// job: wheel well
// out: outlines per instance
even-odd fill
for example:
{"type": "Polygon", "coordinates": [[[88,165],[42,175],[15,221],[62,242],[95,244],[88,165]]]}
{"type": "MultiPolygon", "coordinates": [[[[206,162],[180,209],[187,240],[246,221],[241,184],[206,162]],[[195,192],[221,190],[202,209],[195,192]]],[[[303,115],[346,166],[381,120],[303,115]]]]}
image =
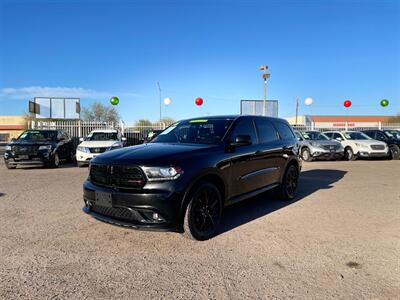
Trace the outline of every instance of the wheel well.
{"type": "Polygon", "coordinates": [[[179,218],[178,229],[182,230],[183,223],[185,212],[191,196],[192,191],[201,183],[207,182],[213,184],[217,187],[221,194],[221,198],[223,202],[225,199],[226,194],[225,185],[224,181],[218,175],[214,174],[209,174],[200,177],[195,180],[193,184],[190,185],[190,186],[185,193],[181,208],[180,216],[179,218]]]}

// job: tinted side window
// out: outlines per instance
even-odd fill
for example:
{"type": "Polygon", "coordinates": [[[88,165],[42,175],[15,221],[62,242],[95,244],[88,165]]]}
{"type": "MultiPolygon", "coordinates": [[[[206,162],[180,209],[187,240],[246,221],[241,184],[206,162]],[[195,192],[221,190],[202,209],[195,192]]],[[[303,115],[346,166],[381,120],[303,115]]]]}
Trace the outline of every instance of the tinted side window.
{"type": "Polygon", "coordinates": [[[378,131],[377,133],[376,131],[376,137],[377,139],[382,140],[386,139],[386,137],[383,133],[378,131]]]}
{"type": "Polygon", "coordinates": [[[269,121],[265,119],[256,119],[255,121],[259,138],[261,144],[262,143],[271,142],[277,140],[277,131],[269,121]]]}
{"type": "Polygon", "coordinates": [[[343,137],[338,133],[334,133],[333,136],[334,139],[338,139],[338,138],[343,140],[343,137]]]}
{"type": "Polygon", "coordinates": [[[276,122],[275,125],[277,128],[280,136],[282,140],[289,140],[295,138],[295,137],[292,131],[288,125],[284,123],[278,122],[276,122]]]}
{"type": "Polygon", "coordinates": [[[238,121],[240,122],[238,123],[237,123],[230,136],[230,138],[233,142],[237,135],[249,135],[251,138],[253,144],[257,144],[258,143],[256,134],[253,122],[251,119],[246,118],[238,121]]]}
{"type": "Polygon", "coordinates": [[[324,132],[325,135],[331,139],[332,139],[333,133],[328,133],[324,132]]]}
{"type": "Polygon", "coordinates": [[[371,131],[364,131],[365,134],[372,138],[375,138],[375,132],[371,131]]]}

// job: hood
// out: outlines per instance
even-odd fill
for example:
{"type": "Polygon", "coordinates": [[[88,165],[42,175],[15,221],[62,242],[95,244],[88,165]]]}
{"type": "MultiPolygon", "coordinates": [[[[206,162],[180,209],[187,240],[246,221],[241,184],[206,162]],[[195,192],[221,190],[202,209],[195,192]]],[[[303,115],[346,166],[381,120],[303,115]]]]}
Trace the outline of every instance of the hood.
{"type": "Polygon", "coordinates": [[[336,146],[340,144],[338,141],[332,140],[307,140],[308,142],[312,142],[318,145],[327,146],[336,146]]]}
{"type": "Polygon", "coordinates": [[[375,140],[351,140],[349,141],[355,142],[361,144],[370,146],[371,145],[386,145],[386,143],[381,141],[375,140]]]}
{"type": "Polygon", "coordinates": [[[84,141],[77,146],[79,146],[91,148],[97,148],[110,147],[115,144],[119,144],[121,142],[117,141],[84,141]]]}
{"type": "Polygon", "coordinates": [[[92,163],[111,164],[144,164],[149,165],[170,164],[180,159],[187,154],[194,155],[198,152],[207,150],[219,146],[213,145],[205,145],[183,144],[150,143],[146,144],[123,148],[104,153],[95,157],[92,163]]]}
{"type": "Polygon", "coordinates": [[[53,141],[37,141],[21,140],[17,140],[7,145],[12,146],[24,146],[22,145],[31,146],[36,146],[47,145],[53,145],[57,142],[53,141]]]}

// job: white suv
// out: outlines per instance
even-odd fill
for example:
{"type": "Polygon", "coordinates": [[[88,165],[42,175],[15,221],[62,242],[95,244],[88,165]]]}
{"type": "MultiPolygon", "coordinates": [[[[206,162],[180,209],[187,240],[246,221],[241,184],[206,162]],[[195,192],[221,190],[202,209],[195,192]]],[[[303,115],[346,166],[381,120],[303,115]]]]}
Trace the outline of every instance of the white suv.
{"type": "Polygon", "coordinates": [[[358,157],[389,157],[389,149],[386,143],[372,139],[364,133],[356,131],[329,131],[324,133],[325,135],[332,139],[339,141],[343,146],[345,150],[345,158],[348,160],[354,160],[358,157]]]}
{"type": "Polygon", "coordinates": [[[81,143],[78,146],[76,152],[76,157],[77,163],[79,167],[86,166],[88,165],[90,160],[96,156],[104,152],[112,150],[121,148],[123,147],[123,143],[126,139],[116,130],[106,130],[103,129],[99,130],[95,130],[91,131],[89,135],[84,139],[80,138],[81,143]]]}

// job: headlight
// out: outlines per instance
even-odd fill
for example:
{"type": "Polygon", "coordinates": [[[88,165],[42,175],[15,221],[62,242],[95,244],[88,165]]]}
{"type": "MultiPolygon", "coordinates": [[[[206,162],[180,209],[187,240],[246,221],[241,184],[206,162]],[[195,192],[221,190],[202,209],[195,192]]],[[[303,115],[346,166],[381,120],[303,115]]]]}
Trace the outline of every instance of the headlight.
{"type": "Polygon", "coordinates": [[[78,146],[77,149],[77,151],[83,152],[90,153],[89,148],[81,146],[78,146]]]}
{"type": "Polygon", "coordinates": [[[178,178],[183,172],[183,170],[178,167],[141,167],[149,181],[157,181],[170,180],[174,180],[178,178]]]}
{"type": "Polygon", "coordinates": [[[314,142],[310,142],[311,145],[315,147],[320,147],[320,145],[318,143],[314,142]]]}
{"type": "Polygon", "coordinates": [[[52,147],[51,145],[43,145],[38,147],[40,148],[37,150],[46,150],[50,151],[52,147]]]}
{"type": "Polygon", "coordinates": [[[11,151],[12,149],[12,147],[8,145],[5,147],[6,152],[7,151],[11,151]]]}

